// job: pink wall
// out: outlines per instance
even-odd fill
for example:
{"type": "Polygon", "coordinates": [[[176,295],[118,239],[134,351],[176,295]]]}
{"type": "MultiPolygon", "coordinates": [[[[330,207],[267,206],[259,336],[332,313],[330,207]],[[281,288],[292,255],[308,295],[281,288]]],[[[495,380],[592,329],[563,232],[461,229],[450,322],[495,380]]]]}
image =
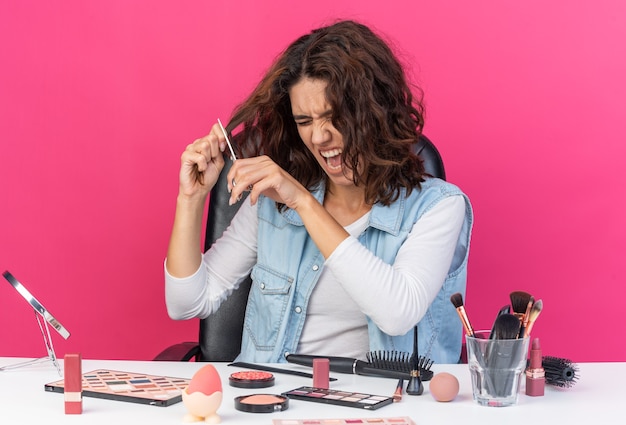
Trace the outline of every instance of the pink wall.
{"type": "MultiPolygon", "coordinates": [[[[411,0],[393,2],[320,0],[294,7],[292,1],[188,2],[114,0],[103,2],[22,0],[0,3],[0,200],[0,271],[11,270],[74,334],[66,342],[54,335],[57,352],[81,351],[86,358],[149,359],[168,344],[196,338],[197,322],[171,322],[164,309],[162,266],[176,198],[179,155],[186,144],[205,133],[217,117],[227,119],[233,106],[249,91],[271,60],[293,38],[336,17],[360,19],[392,37],[425,90],[428,112],[425,133],[437,143],[445,159],[449,179],[462,187],[472,199],[476,214],[466,305],[475,328],[487,328],[512,290],[525,289],[544,301],[545,308],[535,328],[547,354],[570,357],[576,361],[626,361],[626,344],[619,329],[626,291],[620,271],[624,261],[626,233],[624,214],[626,79],[626,3],[619,1],[432,2],[411,0]]],[[[33,313],[8,285],[0,281],[0,356],[38,356],[44,354],[33,313]]]]}

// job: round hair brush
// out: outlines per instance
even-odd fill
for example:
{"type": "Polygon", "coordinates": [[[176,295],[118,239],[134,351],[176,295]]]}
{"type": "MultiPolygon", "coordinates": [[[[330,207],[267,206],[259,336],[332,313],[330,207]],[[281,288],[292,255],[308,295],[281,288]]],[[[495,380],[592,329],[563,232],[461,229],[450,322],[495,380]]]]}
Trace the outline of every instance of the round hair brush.
{"type": "Polygon", "coordinates": [[[568,388],[574,386],[578,379],[578,366],[567,359],[550,356],[543,356],[542,361],[542,366],[545,371],[545,376],[546,384],[563,388],[568,388]]]}

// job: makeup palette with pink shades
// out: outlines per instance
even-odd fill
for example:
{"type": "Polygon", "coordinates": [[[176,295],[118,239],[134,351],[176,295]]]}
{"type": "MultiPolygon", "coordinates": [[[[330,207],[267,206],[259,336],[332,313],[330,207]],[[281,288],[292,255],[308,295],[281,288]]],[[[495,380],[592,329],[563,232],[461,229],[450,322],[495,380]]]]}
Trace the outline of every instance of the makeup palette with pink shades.
{"type": "Polygon", "coordinates": [[[303,386],[283,393],[283,395],[293,399],[329,404],[372,410],[376,410],[393,402],[393,398],[388,396],[377,395],[337,390],[303,386]]]}
{"type": "MultiPolygon", "coordinates": [[[[82,396],[161,406],[168,406],[180,402],[182,398],[182,392],[189,384],[191,380],[184,378],[169,377],[100,369],[82,374],[82,396]]],[[[45,385],[45,391],[64,393],[64,380],[60,380],[45,385]]]]}

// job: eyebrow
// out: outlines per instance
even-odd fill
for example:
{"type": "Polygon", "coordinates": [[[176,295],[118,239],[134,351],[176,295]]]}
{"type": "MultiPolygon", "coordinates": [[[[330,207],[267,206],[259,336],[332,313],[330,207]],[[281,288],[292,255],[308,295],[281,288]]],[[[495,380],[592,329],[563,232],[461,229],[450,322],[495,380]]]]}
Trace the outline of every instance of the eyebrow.
{"type": "MultiPolygon", "coordinates": [[[[325,118],[327,117],[332,116],[333,113],[332,109],[329,109],[319,114],[319,118],[325,118]]],[[[311,119],[312,117],[305,115],[293,115],[293,119],[296,120],[307,119],[311,119]]]]}

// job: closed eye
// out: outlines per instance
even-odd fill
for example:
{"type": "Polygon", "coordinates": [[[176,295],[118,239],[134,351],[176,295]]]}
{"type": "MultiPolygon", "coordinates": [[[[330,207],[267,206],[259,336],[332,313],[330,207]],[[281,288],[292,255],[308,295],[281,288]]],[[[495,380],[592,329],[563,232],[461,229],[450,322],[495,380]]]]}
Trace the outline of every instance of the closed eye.
{"type": "Polygon", "coordinates": [[[312,121],[311,119],[296,119],[295,121],[296,125],[300,127],[309,125],[313,122],[312,121]]]}
{"type": "MultiPolygon", "coordinates": [[[[309,125],[313,123],[313,118],[309,116],[305,115],[294,115],[293,117],[296,125],[300,127],[309,125]]],[[[322,120],[325,122],[332,122],[332,110],[328,110],[323,112],[317,119],[322,120]]]]}

